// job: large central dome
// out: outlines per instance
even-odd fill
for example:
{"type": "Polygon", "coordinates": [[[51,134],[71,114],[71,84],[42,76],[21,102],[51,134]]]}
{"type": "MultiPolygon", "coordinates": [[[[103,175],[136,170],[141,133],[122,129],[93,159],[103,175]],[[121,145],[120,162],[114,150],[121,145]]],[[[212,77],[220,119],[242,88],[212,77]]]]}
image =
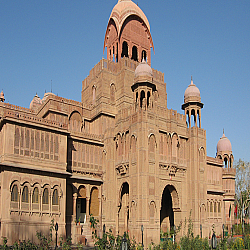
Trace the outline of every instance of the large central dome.
{"type": "Polygon", "coordinates": [[[151,66],[151,48],[154,49],[152,37],[150,31],[150,27],[149,22],[147,18],[143,12],[133,1],[129,0],[119,0],[117,4],[114,7],[109,18],[104,41],[104,51],[107,47],[107,58],[111,61],[118,62],[123,57],[127,57],[139,62],[141,62],[144,58],[151,66]]]}
{"type": "Polygon", "coordinates": [[[130,0],[119,0],[117,4],[114,7],[111,13],[109,20],[110,20],[112,17],[119,28],[119,32],[124,21],[129,15],[133,14],[139,16],[143,21],[146,25],[149,31],[150,31],[150,26],[147,18],[143,12],[135,3],[130,0]]]}

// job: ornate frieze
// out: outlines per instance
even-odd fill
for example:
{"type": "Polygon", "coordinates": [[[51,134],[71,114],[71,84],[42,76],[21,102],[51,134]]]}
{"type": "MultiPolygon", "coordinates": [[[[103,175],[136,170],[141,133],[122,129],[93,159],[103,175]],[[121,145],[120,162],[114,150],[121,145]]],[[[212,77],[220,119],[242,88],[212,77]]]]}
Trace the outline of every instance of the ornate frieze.
{"type": "Polygon", "coordinates": [[[170,176],[174,176],[178,173],[184,173],[182,174],[186,173],[186,169],[185,167],[181,167],[176,165],[167,164],[163,163],[159,163],[159,168],[165,170],[167,174],[168,173],[170,176]]]}

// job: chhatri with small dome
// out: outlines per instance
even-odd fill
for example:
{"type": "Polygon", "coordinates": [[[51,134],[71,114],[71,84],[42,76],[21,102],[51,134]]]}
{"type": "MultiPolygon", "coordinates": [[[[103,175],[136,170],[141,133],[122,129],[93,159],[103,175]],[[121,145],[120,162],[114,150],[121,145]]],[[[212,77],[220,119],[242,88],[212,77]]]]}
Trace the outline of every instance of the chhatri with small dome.
{"type": "MultiPolygon", "coordinates": [[[[235,184],[235,169],[233,169],[233,159],[232,145],[224,133],[218,142],[214,158],[206,155],[206,130],[201,126],[203,105],[201,101],[202,94],[194,83],[191,76],[191,83],[184,91],[184,104],[180,103],[183,113],[179,113],[167,106],[167,95],[164,74],[151,66],[151,52],[154,48],[148,19],[140,8],[132,0],[119,0],[114,7],[108,20],[104,41],[104,49],[108,59],[101,59],[90,71],[88,76],[82,81],[81,102],[75,101],[46,92],[41,98],[36,94],[32,100],[28,109],[5,102],[3,90],[0,97],[1,123],[1,187],[0,191],[1,203],[1,218],[0,237],[7,237],[10,244],[18,240],[27,240],[36,241],[36,230],[48,235],[51,219],[58,223],[58,235],[65,238],[72,237],[73,244],[82,243],[94,246],[89,221],[93,217],[98,220],[97,234],[101,236],[104,227],[115,235],[123,235],[125,231],[138,242],[141,242],[142,226],[145,247],[152,242],[159,243],[161,232],[168,232],[182,224],[191,217],[195,236],[202,231],[202,237],[210,237],[213,229],[220,235],[223,225],[230,229],[234,221],[234,206],[235,184]]],[[[186,233],[183,225],[177,237],[186,233]]]]}

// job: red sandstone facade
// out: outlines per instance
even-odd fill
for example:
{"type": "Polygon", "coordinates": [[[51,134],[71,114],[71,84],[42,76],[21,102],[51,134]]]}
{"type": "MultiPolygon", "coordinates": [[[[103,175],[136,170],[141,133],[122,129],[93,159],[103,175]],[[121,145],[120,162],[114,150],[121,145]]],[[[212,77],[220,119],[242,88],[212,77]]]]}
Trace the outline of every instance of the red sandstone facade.
{"type": "Polygon", "coordinates": [[[0,233],[2,237],[8,237],[10,244],[19,239],[36,241],[36,231],[48,232],[51,219],[59,223],[59,235],[65,237],[72,236],[74,244],[86,237],[88,244],[91,244],[91,232],[89,224],[89,218],[91,214],[99,220],[98,231],[105,224],[106,230],[112,229],[113,233],[122,235],[125,230],[139,242],[141,241],[141,225],[144,225],[144,242],[147,246],[151,241],[160,242],[160,230],[166,231],[175,225],[177,226],[191,215],[194,226],[194,233],[199,234],[201,224],[204,237],[210,235],[213,224],[217,233],[222,232],[222,223],[231,226],[233,219],[233,213],[229,219],[229,206],[233,209],[235,189],[235,171],[232,167],[233,159],[231,143],[224,134],[218,143],[216,159],[206,156],[206,132],[201,125],[202,104],[199,90],[192,81],[184,93],[183,115],[167,107],[166,85],[163,73],[151,68],[151,50],[153,43],[147,18],[138,6],[129,0],[119,0],[111,14],[105,35],[104,48],[107,47],[107,59],[103,59],[90,71],[89,75],[82,83],[82,101],[78,102],[59,97],[51,93],[45,94],[42,100],[36,95],[33,99],[29,109],[5,103],[1,93],[0,114],[0,158],[1,173],[0,186],[0,208],[1,222],[0,233]]]}

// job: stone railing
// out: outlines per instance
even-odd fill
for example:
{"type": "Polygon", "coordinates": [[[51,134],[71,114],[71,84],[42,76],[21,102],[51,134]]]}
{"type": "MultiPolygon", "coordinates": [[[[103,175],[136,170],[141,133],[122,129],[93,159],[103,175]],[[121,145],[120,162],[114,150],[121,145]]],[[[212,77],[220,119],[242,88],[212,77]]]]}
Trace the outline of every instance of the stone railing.
{"type": "Polygon", "coordinates": [[[34,114],[35,112],[33,110],[19,106],[7,103],[0,103],[0,107],[1,105],[2,107],[16,111],[19,111],[31,114],[34,114]]]}
{"type": "Polygon", "coordinates": [[[235,177],[236,173],[236,169],[234,168],[223,168],[222,170],[222,174],[225,175],[234,175],[235,177]]]}
{"type": "Polygon", "coordinates": [[[31,122],[35,122],[33,123],[49,126],[63,129],[67,129],[68,128],[67,124],[57,122],[36,117],[35,115],[31,115],[21,112],[17,112],[20,110],[14,109],[16,110],[11,109],[13,110],[4,110],[4,117],[9,118],[14,118],[20,120],[31,122]]]}

